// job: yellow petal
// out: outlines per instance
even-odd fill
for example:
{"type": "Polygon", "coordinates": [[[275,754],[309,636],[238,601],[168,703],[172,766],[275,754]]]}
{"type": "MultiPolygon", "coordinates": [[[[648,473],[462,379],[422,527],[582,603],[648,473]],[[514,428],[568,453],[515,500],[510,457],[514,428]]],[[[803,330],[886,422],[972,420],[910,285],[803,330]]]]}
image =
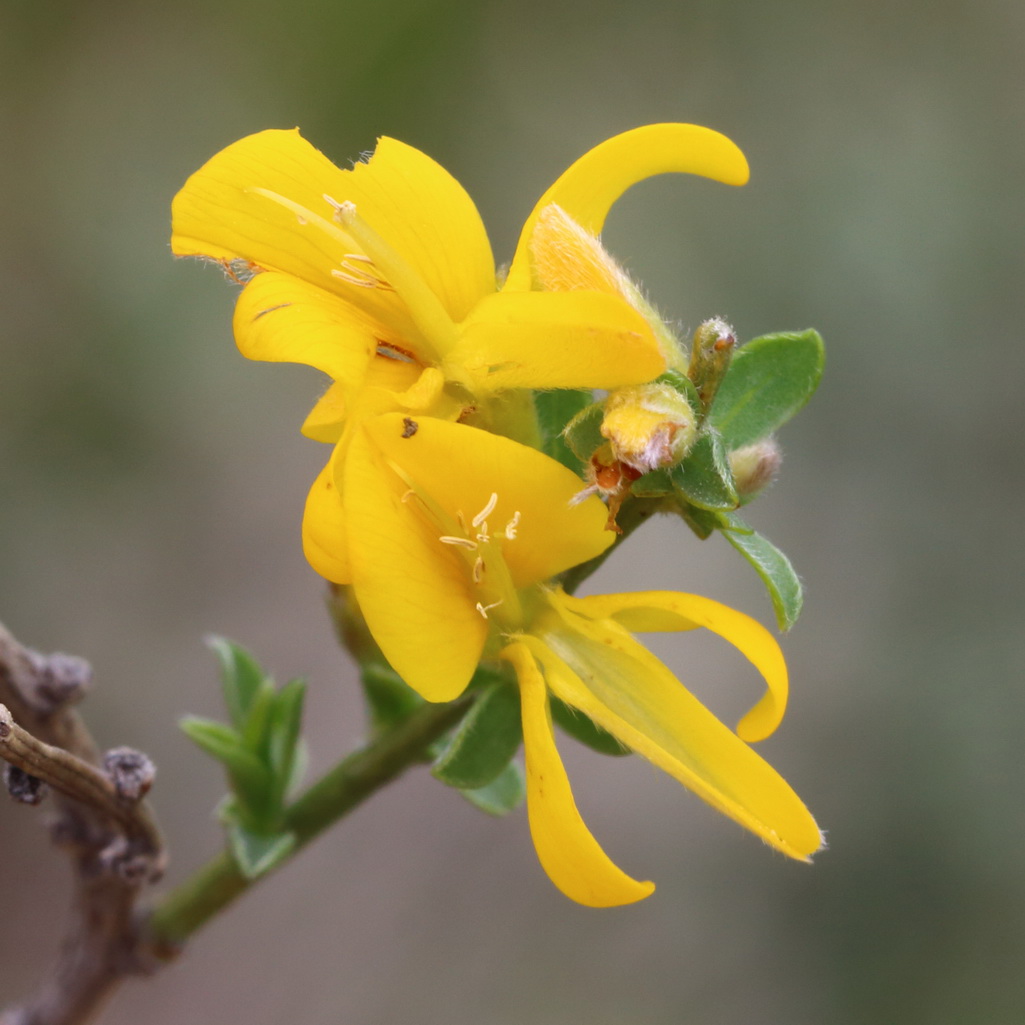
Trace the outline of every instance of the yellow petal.
{"type": "Polygon", "coordinates": [[[525,223],[505,288],[524,291],[532,286],[528,249],[538,214],[551,203],[558,203],[574,221],[593,235],[599,235],[611,205],[631,186],[653,175],[674,172],[691,173],[733,185],[743,185],[748,179],[748,165],[740,149],[723,135],[710,129],[688,124],[655,124],[628,131],[603,142],[575,162],[544,194],[525,223]]]}
{"type": "Polygon", "coordinates": [[[350,582],[351,574],[348,557],[348,542],[345,527],[345,511],[334,478],[339,453],[337,448],[331,459],[317,477],[308,495],[305,507],[302,528],[304,554],[314,570],[329,581],[340,584],[350,582]]]}
{"type": "Polygon", "coordinates": [[[455,322],[463,319],[481,297],[495,290],[495,266],[486,231],[474,203],[459,183],[440,165],[420,151],[394,139],[382,137],[370,161],[354,166],[343,194],[333,198],[354,202],[358,215],[423,277],[455,322]]]}
{"type": "Polygon", "coordinates": [[[376,352],[377,343],[372,324],[366,317],[341,298],[291,276],[273,272],[263,272],[251,279],[238,297],[233,323],[236,342],[242,354],[250,359],[301,363],[320,369],[351,391],[363,384],[368,364],[376,352]]]}
{"type": "Polygon", "coordinates": [[[535,449],[473,427],[426,417],[418,419],[392,414],[374,419],[366,428],[381,456],[403,468],[421,492],[456,521],[460,513],[467,524],[487,505],[493,492],[498,498],[487,518],[492,534],[497,535],[515,520],[514,539],[502,541],[502,554],[517,588],[543,581],[604,551],[615,538],[605,527],[608,511],[596,497],[571,506],[569,501],[581,490],[581,481],[568,469],[535,449]]]}
{"type": "Polygon", "coordinates": [[[768,630],[754,619],[725,605],[699,595],[665,591],[651,591],[568,599],[568,606],[583,615],[598,619],[610,617],[631,632],[688,630],[703,627],[722,637],[744,654],[763,676],[768,688],[761,699],[741,720],[737,727],[737,734],[746,742],[756,742],[772,734],[782,720],[788,699],[788,673],[784,657],[777,641],[768,630]]]}
{"type": "Polygon", "coordinates": [[[301,429],[303,435],[313,440],[330,443],[336,443],[341,436],[347,412],[345,389],[337,382],[332,384],[316,403],[304,422],[301,429]]]}
{"type": "Polygon", "coordinates": [[[584,823],[576,806],[564,768],[555,745],[544,681],[530,652],[524,645],[513,643],[501,653],[515,666],[520,687],[527,783],[528,815],[532,838],[541,864],[556,887],[569,898],[589,907],[608,907],[637,902],[654,892],[654,883],[636,881],[624,873],[608,858],[584,823]]]}
{"type": "Polygon", "coordinates": [[[534,627],[543,644],[529,636],[523,639],[542,663],[550,690],[563,701],[587,715],[615,737],[684,784],[717,809],[758,835],[767,843],[795,859],[806,860],[822,845],[821,833],[809,812],[785,780],[687,691],[666,667],[623,629],[609,620],[595,621],[564,611],[560,622],[554,614],[534,627]]]}
{"type": "Polygon", "coordinates": [[[459,340],[444,362],[450,377],[458,380],[469,375],[468,385],[477,390],[495,390],[511,388],[611,388],[650,381],[665,370],[665,362],[649,323],[636,309],[619,296],[594,292],[502,292],[482,301],[463,325],[459,340]]]}
{"type": "MultiPolygon", "coordinates": [[[[461,694],[477,666],[488,631],[487,621],[478,613],[471,580],[457,552],[439,541],[439,533],[404,483],[387,464],[388,456],[364,428],[355,432],[345,458],[344,491],[352,578],[356,597],[371,632],[391,665],[411,687],[429,701],[449,701],[461,694]]],[[[401,433],[403,417],[397,414],[397,433],[401,433]]],[[[379,421],[371,419],[366,427],[375,427],[379,421]]]]}

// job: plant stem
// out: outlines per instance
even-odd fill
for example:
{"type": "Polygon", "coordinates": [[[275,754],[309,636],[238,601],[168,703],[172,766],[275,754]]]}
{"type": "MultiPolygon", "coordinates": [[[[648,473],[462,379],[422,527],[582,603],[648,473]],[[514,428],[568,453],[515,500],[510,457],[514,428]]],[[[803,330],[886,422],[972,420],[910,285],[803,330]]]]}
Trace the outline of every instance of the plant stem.
{"type": "MultiPolygon", "coordinates": [[[[370,795],[413,765],[426,759],[428,746],[456,723],[466,710],[466,700],[444,704],[425,704],[389,731],[351,754],[329,771],[290,806],[286,813],[286,826],[296,833],[297,843],[290,857],[332,824],[347,814],[370,795]]],[[[229,853],[222,852],[160,901],[144,924],[152,952],[162,960],[172,958],[186,939],[263,877],[247,879],[229,853]]]]}

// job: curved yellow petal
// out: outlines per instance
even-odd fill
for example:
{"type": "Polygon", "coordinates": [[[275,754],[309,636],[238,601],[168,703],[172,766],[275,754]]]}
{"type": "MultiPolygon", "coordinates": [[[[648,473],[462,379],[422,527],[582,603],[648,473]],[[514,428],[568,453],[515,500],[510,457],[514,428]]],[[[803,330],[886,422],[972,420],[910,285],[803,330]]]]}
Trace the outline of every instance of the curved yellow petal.
{"type": "Polygon", "coordinates": [[[613,294],[580,291],[574,292],[502,292],[483,300],[462,326],[459,340],[446,357],[445,366],[450,377],[464,380],[477,391],[517,388],[611,388],[650,381],[663,372],[666,365],[653,331],[643,316],[623,298],[613,294]]]}
{"type": "Polygon", "coordinates": [[[304,554],[313,569],[325,579],[339,584],[350,583],[351,571],[348,558],[348,541],[345,526],[345,510],[334,479],[338,454],[337,449],[331,459],[320,472],[309,492],[305,507],[302,528],[302,535],[304,554]]]}
{"type": "Polygon", "coordinates": [[[411,418],[398,413],[376,418],[366,426],[379,454],[402,468],[416,484],[417,489],[457,522],[460,514],[467,525],[489,502],[492,493],[498,498],[486,517],[492,535],[513,533],[501,541],[503,557],[516,588],[543,581],[604,551],[615,538],[606,528],[607,510],[596,497],[572,506],[569,501],[581,490],[581,480],[558,462],[532,448],[473,427],[432,418],[411,418]]]}
{"type": "Polygon", "coordinates": [[[575,598],[566,596],[568,606],[579,613],[596,619],[611,618],[631,632],[688,630],[703,627],[722,637],[739,650],[760,672],[768,686],[765,694],[737,725],[737,734],[745,741],[754,742],[764,739],[775,731],[784,716],[788,697],[788,670],[778,642],[764,626],[745,614],[703,596],[667,591],[651,591],[575,598]]]}
{"type": "Polygon", "coordinates": [[[728,184],[743,185],[749,177],[747,161],[737,146],[718,132],[697,125],[669,123],[644,126],[618,135],[598,145],[575,162],[544,194],[525,223],[505,287],[514,290],[525,290],[531,287],[529,244],[540,211],[552,203],[557,203],[581,226],[592,234],[599,235],[611,205],[631,186],[651,176],[674,172],[695,174],[728,184]]]}
{"type": "Polygon", "coordinates": [[[258,274],[247,283],[238,298],[233,323],[236,342],[241,353],[253,360],[295,362],[315,367],[353,391],[363,383],[368,365],[378,348],[372,322],[343,299],[289,275],[269,271],[258,274]]]}
{"type": "MultiPolygon", "coordinates": [[[[377,442],[379,421],[391,421],[392,417],[381,417],[356,430],[347,452],[343,471],[348,549],[355,595],[371,632],[391,665],[411,687],[429,701],[451,701],[465,689],[478,663],[488,632],[488,622],[478,613],[471,580],[457,552],[439,541],[439,531],[408,487],[388,465],[389,456],[377,442]]],[[[403,418],[398,414],[399,432],[403,418]]]]}
{"type": "Polygon", "coordinates": [[[520,688],[526,770],[528,815],[531,833],[539,860],[554,885],[570,899],[590,907],[611,907],[636,902],[650,895],[655,888],[652,882],[638,882],[624,873],[608,858],[582,820],[572,795],[569,782],[555,744],[544,681],[532,654],[523,644],[512,643],[501,655],[515,666],[520,688]]]}
{"type": "Polygon", "coordinates": [[[537,622],[532,630],[540,639],[522,638],[542,664],[550,690],[563,701],[587,715],[615,737],[684,784],[704,800],[762,838],[767,843],[795,859],[805,860],[822,846],[822,836],[812,816],[784,778],[692,696],[660,661],[615,623],[608,620],[595,621],[564,611],[537,622]]]}

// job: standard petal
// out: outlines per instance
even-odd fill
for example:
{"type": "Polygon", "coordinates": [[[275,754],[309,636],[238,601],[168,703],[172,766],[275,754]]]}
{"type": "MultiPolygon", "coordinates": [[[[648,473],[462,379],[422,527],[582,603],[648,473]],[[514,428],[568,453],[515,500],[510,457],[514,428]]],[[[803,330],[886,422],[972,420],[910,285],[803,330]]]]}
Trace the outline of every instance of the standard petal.
{"type": "Polygon", "coordinates": [[[545,580],[604,551],[615,538],[606,528],[607,510],[596,497],[571,507],[570,500],[580,491],[581,480],[556,461],[527,446],[470,426],[425,417],[420,419],[394,414],[377,418],[366,426],[382,456],[404,469],[420,491],[457,522],[460,514],[466,524],[488,504],[492,493],[498,497],[487,517],[492,534],[511,533],[515,536],[502,540],[502,554],[517,588],[545,580]]]}
{"type": "Polygon", "coordinates": [[[502,292],[482,301],[463,325],[459,340],[444,362],[451,378],[470,377],[466,383],[479,392],[511,388],[612,388],[651,381],[665,370],[666,364],[649,323],[629,302],[617,295],[582,291],[574,292],[502,292]]]}
{"type": "MultiPolygon", "coordinates": [[[[391,665],[409,685],[429,701],[451,701],[464,690],[478,664],[488,632],[488,623],[477,611],[473,585],[457,552],[439,541],[440,532],[405,484],[388,465],[389,456],[376,442],[378,423],[394,419],[384,417],[369,421],[365,429],[357,429],[345,457],[344,486],[349,556],[356,597],[370,630],[391,665]]],[[[399,414],[397,433],[401,433],[403,418],[399,414]]]]}
{"type": "Polygon", "coordinates": [[[762,675],[767,685],[766,693],[738,724],[737,733],[745,741],[754,742],[764,739],[776,730],[784,715],[788,697],[788,673],[784,657],[777,641],[767,629],[751,617],[720,603],[699,595],[665,591],[650,591],[579,598],[565,596],[567,607],[592,619],[611,618],[631,632],[678,631],[703,627],[724,638],[749,659],[762,675]]]}
{"type": "Polygon", "coordinates": [[[513,643],[501,655],[515,666],[520,687],[527,784],[528,816],[532,838],[541,864],[556,887],[569,898],[589,907],[608,907],[637,902],[654,892],[654,883],[636,881],[624,873],[608,858],[584,823],[576,806],[565,770],[555,745],[545,684],[532,654],[523,644],[513,643]]]}
{"type": "Polygon", "coordinates": [[[542,663],[550,690],[560,699],[584,713],[626,745],[680,781],[714,807],[761,837],[765,842],[796,859],[806,860],[823,845],[820,830],[798,796],[779,774],[690,694],[665,666],[617,624],[608,620],[594,621],[576,615],[552,613],[533,628],[543,644],[529,637],[523,639],[542,663]]]}
{"type": "Polygon", "coordinates": [[[305,507],[302,528],[304,554],[314,570],[329,581],[341,584],[351,582],[351,573],[348,557],[348,542],[345,527],[345,511],[334,479],[336,468],[337,452],[319,474],[309,492],[305,507]]]}
{"type": "Polygon", "coordinates": [[[382,137],[370,161],[354,165],[342,193],[333,198],[355,203],[357,214],[426,281],[454,321],[461,321],[481,298],[495,289],[494,261],[484,225],[471,198],[451,174],[424,153],[395,139],[382,137]]]}
{"type": "Polygon", "coordinates": [[[338,441],[342,434],[347,414],[348,405],[344,388],[336,382],[331,384],[327,390],[316,403],[304,422],[301,429],[303,435],[314,440],[333,444],[338,441]]]}
{"type": "Polygon", "coordinates": [[[718,132],[695,125],[670,123],[645,126],[618,135],[600,144],[576,161],[544,194],[525,223],[505,287],[511,290],[526,290],[532,286],[528,247],[538,215],[549,203],[557,203],[580,225],[592,234],[599,235],[611,205],[631,186],[651,176],[670,172],[691,173],[729,184],[742,185],[748,180],[748,166],[743,154],[734,143],[718,132]]]}
{"type": "Polygon", "coordinates": [[[343,299],[289,275],[268,271],[257,275],[247,283],[238,298],[233,323],[236,342],[243,356],[256,360],[294,362],[315,367],[342,384],[350,393],[363,383],[369,363],[378,348],[373,323],[343,299]]]}

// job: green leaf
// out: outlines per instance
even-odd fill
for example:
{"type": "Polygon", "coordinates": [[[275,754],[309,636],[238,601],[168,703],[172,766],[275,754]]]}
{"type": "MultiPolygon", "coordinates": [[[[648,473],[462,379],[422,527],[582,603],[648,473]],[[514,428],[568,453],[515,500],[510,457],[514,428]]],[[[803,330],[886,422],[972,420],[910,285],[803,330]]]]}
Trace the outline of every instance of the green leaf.
{"type": "Polygon", "coordinates": [[[534,398],[537,417],[542,439],[542,448],[545,453],[576,473],[581,471],[583,461],[574,454],[563,436],[563,431],[572,419],[593,401],[593,393],[589,390],[557,389],[557,390],[535,392],[534,398]]]}
{"type": "Polygon", "coordinates": [[[228,828],[230,850],[242,874],[248,879],[253,880],[265,874],[285,860],[295,847],[297,839],[293,832],[280,832],[267,834],[251,831],[238,824],[231,824],[228,828]]]}
{"type": "Polygon", "coordinates": [[[459,792],[470,802],[487,813],[496,816],[502,816],[518,808],[523,802],[526,793],[524,773],[518,761],[510,761],[499,775],[484,787],[473,789],[463,789],[459,792]]]}
{"type": "Polygon", "coordinates": [[[260,814],[267,803],[267,796],[271,786],[271,773],[256,755],[244,747],[236,731],[226,725],[197,717],[190,716],[184,718],[179,725],[183,732],[202,749],[224,765],[230,779],[234,791],[244,806],[255,814],[260,814]]]}
{"type": "Polygon", "coordinates": [[[584,466],[588,465],[593,454],[603,445],[607,443],[600,430],[604,415],[604,404],[595,403],[586,407],[570,420],[565,429],[564,438],[569,448],[577,457],[584,466]]]}
{"type": "Polygon", "coordinates": [[[293,765],[301,732],[303,708],[306,686],[304,681],[298,679],[289,682],[275,695],[269,724],[270,732],[269,764],[275,778],[276,798],[281,801],[293,781],[293,765]]]}
{"type": "Polygon", "coordinates": [[[522,740],[519,695],[516,686],[505,682],[499,682],[483,689],[432,768],[432,775],[448,785],[463,789],[477,789],[485,786],[498,777],[517,751],[522,740]]]}
{"type": "Polygon", "coordinates": [[[371,720],[372,731],[376,735],[387,731],[423,704],[423,699],[404,682],[391,666],[381,662],[371,662],[361,667],[361,681],[371,720]]]}
{"type": "Polygon", "coordinates": [[[714,429],[703,430],[686,458],[671,471],[671,479],[678,490],[689,503],[702,509],[713,510],[731,510],[737,508],[739,502],[725,446],[721,438],[714,429]]]}
{"type": "Polygon", "coordinates": [[[246,749],[251,751],[269,766],[270,760],[270,724],[276,696],[275,684],[271,679],[265,678],[255,692],[250,703],[246,719],[241,730],[242,742],[246,749]]]}
{"type": "Polygon", "coordinates": [[[630,754],[630,749],[621,744],[614,736],[592,721],[588,716],[569,706],[556,697],[551,696],[550,703],[552,718],[561,729],[578,741],[598,752],[606,755],[619,756],[630,754]]]}
{"type": "Polygon", "coordinates": [[[785,631],[790,629],[798,617],[803,603],[803,592],[801,584],[788,558],[769,541],[754,531],[735,516],[724,515],[722,533],[729,543],[751,564],[763,581],[771,598],[780,630],[785,631]]]}
{"type": "Polygon", "coordinates": [[[220,663],[224,698],[231,722],[237,730],[241,731],[249,713],[250,706],[266,676],[259,664],[247,650],[225,638],[213,635],[207,638],[207,644],[211,647],[220,663]]]}
{"type": "Polygon", "coordinates": [[[749,444],[772,433],[805,405],[819,384],[824,364],[824,347],[820,334],[810,329],[803,332],[771,334],[752,340],[738,350],[720,387],[711,411],[711,420],[720,431],[729,451],[749,444]]]}

